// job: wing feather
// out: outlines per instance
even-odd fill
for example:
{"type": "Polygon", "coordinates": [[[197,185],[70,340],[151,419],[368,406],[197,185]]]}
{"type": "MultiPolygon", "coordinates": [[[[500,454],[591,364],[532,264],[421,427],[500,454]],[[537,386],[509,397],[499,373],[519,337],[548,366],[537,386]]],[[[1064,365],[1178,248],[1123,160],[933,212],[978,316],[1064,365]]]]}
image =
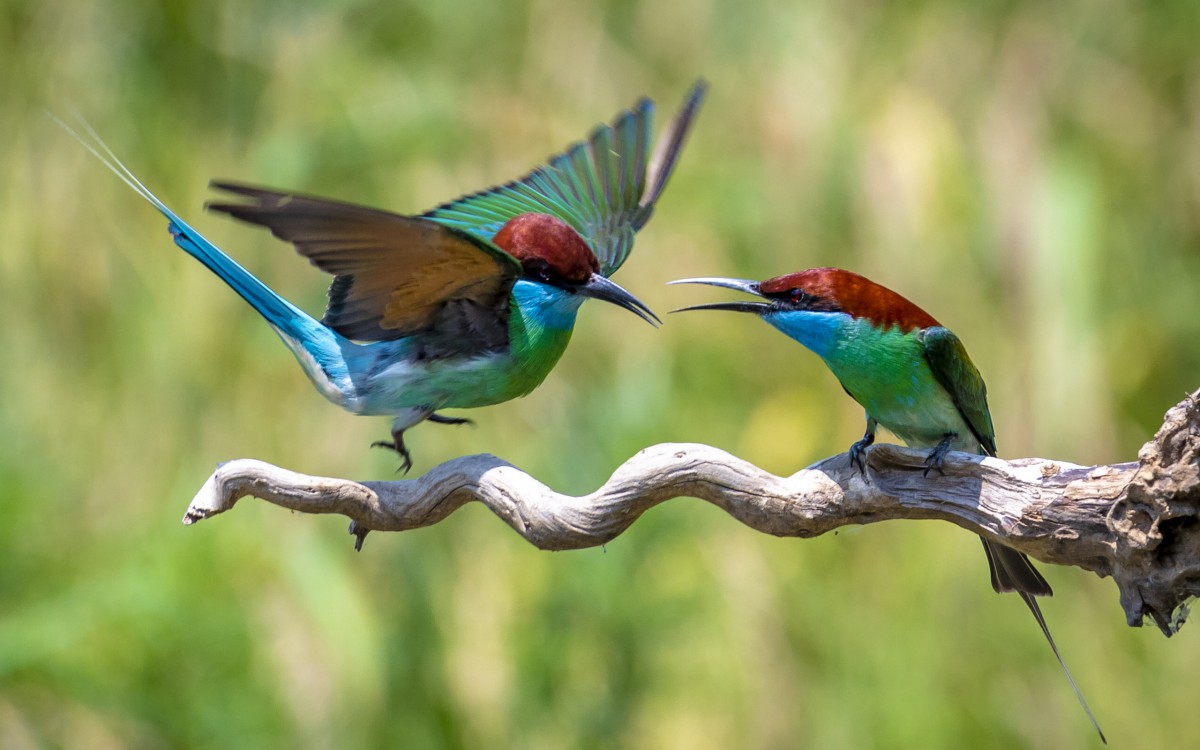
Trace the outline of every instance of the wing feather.
{"type": "Polygon", "coordinates": [[[987,454],[996,455],[995,435],[986,396],[986,386],[979,372],[970,359],[963,345],[956,335],[944,327],[936,326],[920,331],[925,357],[936,379],[950,395],[957,409],[987,454]]]}
{"type": "Polygon", "coordinates": [[[326,199],[225,182],[213,182],[215,188],[247,198],[247,203],[220,202],[209,204],[209,208],[269,229],[275,236],[290,243],[319,269],[334,275],[324,322],[345,337],[363,341],[390,340],[449,328],[478,333],[456,342],[451,353],[469,353],[505,345],[509,293],[520,272],[520,263],[485,239],[440,223],[326,199]],[[497,325],[481,326],[477,320],[495,320],[497,325]],[[465,317],[466,321],[454,321],[456,314],[465,317]]]}
{"type": "Polygon", "coordinates": [[[649,152],[654,104],[644,97],[609,123],[595,128],[586,140],[572,145],[520,179],[464,196],[426,212],[423,217],[489,240],[508,219],[525,212],[548,213],[568,223],[584,238],[598,258],[603,275],[609,276],[623,264],[632,248],[634,233],[646,223],[673,169],[706,89],[706,84],[700,80],[691,88],[682,108],[663,133],[652,156],[649,152]]]}

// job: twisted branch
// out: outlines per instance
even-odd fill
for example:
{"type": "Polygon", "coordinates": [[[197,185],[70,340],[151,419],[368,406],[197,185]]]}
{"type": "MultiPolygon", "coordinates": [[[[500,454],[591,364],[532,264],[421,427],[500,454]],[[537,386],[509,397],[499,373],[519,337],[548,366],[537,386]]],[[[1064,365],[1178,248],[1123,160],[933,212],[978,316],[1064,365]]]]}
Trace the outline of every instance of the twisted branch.
{"type": "Polygon", "coordinates": [[[1116,580],[1129,625],[1138,627],[1148,614],[1166,635],[1174,634],[1186,616],[1185,602],[1200,591],[1200,397],[1199,390],[1170,410],[1156,436],[1141,449],[1138,462],[1085,467],[1039,458],[1004,460],[954,453],[946,457],[944,476],[924,476],[926,453],[882,443],[869,449],[865,476],[851,466],[846,453],[829,458],[788,477],[779,477],[718,449],[701,444],[661,444],[646,448],[621,465],[597,491],[581,497],[561,495],[495,455],[476,455],[451,460],[412,480],[363,482],[303,475],[247,458],[221,464],[194,498],[183,519],[187,525],[231,509],[240,497],[251,496],[303,513],[337,513],[349,517],[358,549],[369,531],[400,531],[436,524],[466,503],[479,500],[533,545],[550,551],[603,545],[623,532],[646,510],[673,497],[691,496],[713,503],[752,529],[778,536],[813,537],[843,526],[895,519],[943,519],[1046,562],[1075,566],[1116,580]]]}

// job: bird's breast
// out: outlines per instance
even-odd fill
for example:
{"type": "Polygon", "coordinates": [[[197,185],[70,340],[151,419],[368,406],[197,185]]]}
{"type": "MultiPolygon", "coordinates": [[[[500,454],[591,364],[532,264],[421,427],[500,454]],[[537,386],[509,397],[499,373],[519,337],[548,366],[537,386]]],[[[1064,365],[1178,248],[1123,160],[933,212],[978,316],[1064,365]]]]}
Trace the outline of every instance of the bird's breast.
{"type": "Polygon", "coordinates": [[[351,385],[346,389],[345,408],[363,415],[390,415],[409,408],[472,408],[496,404],[526,395],[542,382],[558,361],[569,342],[577,309],[582,299],[564,292],[546,292],[538,286],[520,280],[514,287],[508,318],[508,340],[506,345],[472,353],[467,345],[459,354],[428,357],[419,336],[348,346],[351,385]]]}
{"type": "Polygon", "coordinates": [[[473,408],[500,403],[527,395],[543,381],[560,358],[570,339],[571,328],[557,329],[531,323],[522,316],[514,315],[510,317],[510,338],[508,346],[492,351],[434,358],[422,358],[411,340],[374,343],[363,348],[369,358],[357,367],[355,411],[362,414],[388,415],[407,408],[473,408]]]}
{"type": "Polygon", "coordinates": [[[823,358],[845,388],[872,418],[912,447],[932,447],[937,445],[947,433],[955,433],[960,437],[955,443],[955,449],[977,452],[978,443],[949,394],[935,378],[925,357],[923,346],[914,332],[903,333],[897,328],[883,330],[864,322],[849,328],[823,358]]]}

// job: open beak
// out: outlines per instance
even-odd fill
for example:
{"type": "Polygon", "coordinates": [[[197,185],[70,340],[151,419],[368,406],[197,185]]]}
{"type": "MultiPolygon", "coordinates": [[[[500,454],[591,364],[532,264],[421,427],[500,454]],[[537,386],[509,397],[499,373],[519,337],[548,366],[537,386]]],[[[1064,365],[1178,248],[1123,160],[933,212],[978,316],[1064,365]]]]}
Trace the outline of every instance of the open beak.
{"type": "MultiPolygon", "coordinates": [[[[667,283],[672,285],[679,284],[702,284],[732,289],[762,297],[758,282],[750,280],[714,277],[675,280],[667,283]]],[[[696,310],[719,310],[752,313],[761,315],[773,309],[771,304],[763,302],[726,302],[722,303],[711,303],[691,306],[671,311],[671,313],[696,310]]]]}
{"type": "Polygon", "coordinates": [[[656,327],[662,322],[648,307],[620,286],[600,274],[593,273],[586,284],[575,288],[576,293],[609,302],[634,313],[652,325],[656,327]]]}

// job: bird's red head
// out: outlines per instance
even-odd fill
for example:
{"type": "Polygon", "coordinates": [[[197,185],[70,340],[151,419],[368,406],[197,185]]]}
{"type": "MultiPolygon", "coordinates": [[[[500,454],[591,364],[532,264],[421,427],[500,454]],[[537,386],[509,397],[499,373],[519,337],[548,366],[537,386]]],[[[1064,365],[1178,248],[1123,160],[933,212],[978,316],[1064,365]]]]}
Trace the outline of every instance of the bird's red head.
{"type": "Polygon", "coordinates": [[[563,221],[553,216],[537,213],[526,213],[517,216],[507,222],[491,240],[494,244],[520,261],[527,276],[541,281],[583,285],[600,269],[596,256],[578,233],[563,221]]]}
{"type": "Polygon", "coordinates": [[[860,275],[839,268],[815,268],[762,281],[759,285],[760,292],[765,296],[792,304],[801,309],[844,312],[855,317],[869,320],[875,325],[882,328],[897,326],[906,331],[940,325],[932,316],[899,294],[860,275]]]}

